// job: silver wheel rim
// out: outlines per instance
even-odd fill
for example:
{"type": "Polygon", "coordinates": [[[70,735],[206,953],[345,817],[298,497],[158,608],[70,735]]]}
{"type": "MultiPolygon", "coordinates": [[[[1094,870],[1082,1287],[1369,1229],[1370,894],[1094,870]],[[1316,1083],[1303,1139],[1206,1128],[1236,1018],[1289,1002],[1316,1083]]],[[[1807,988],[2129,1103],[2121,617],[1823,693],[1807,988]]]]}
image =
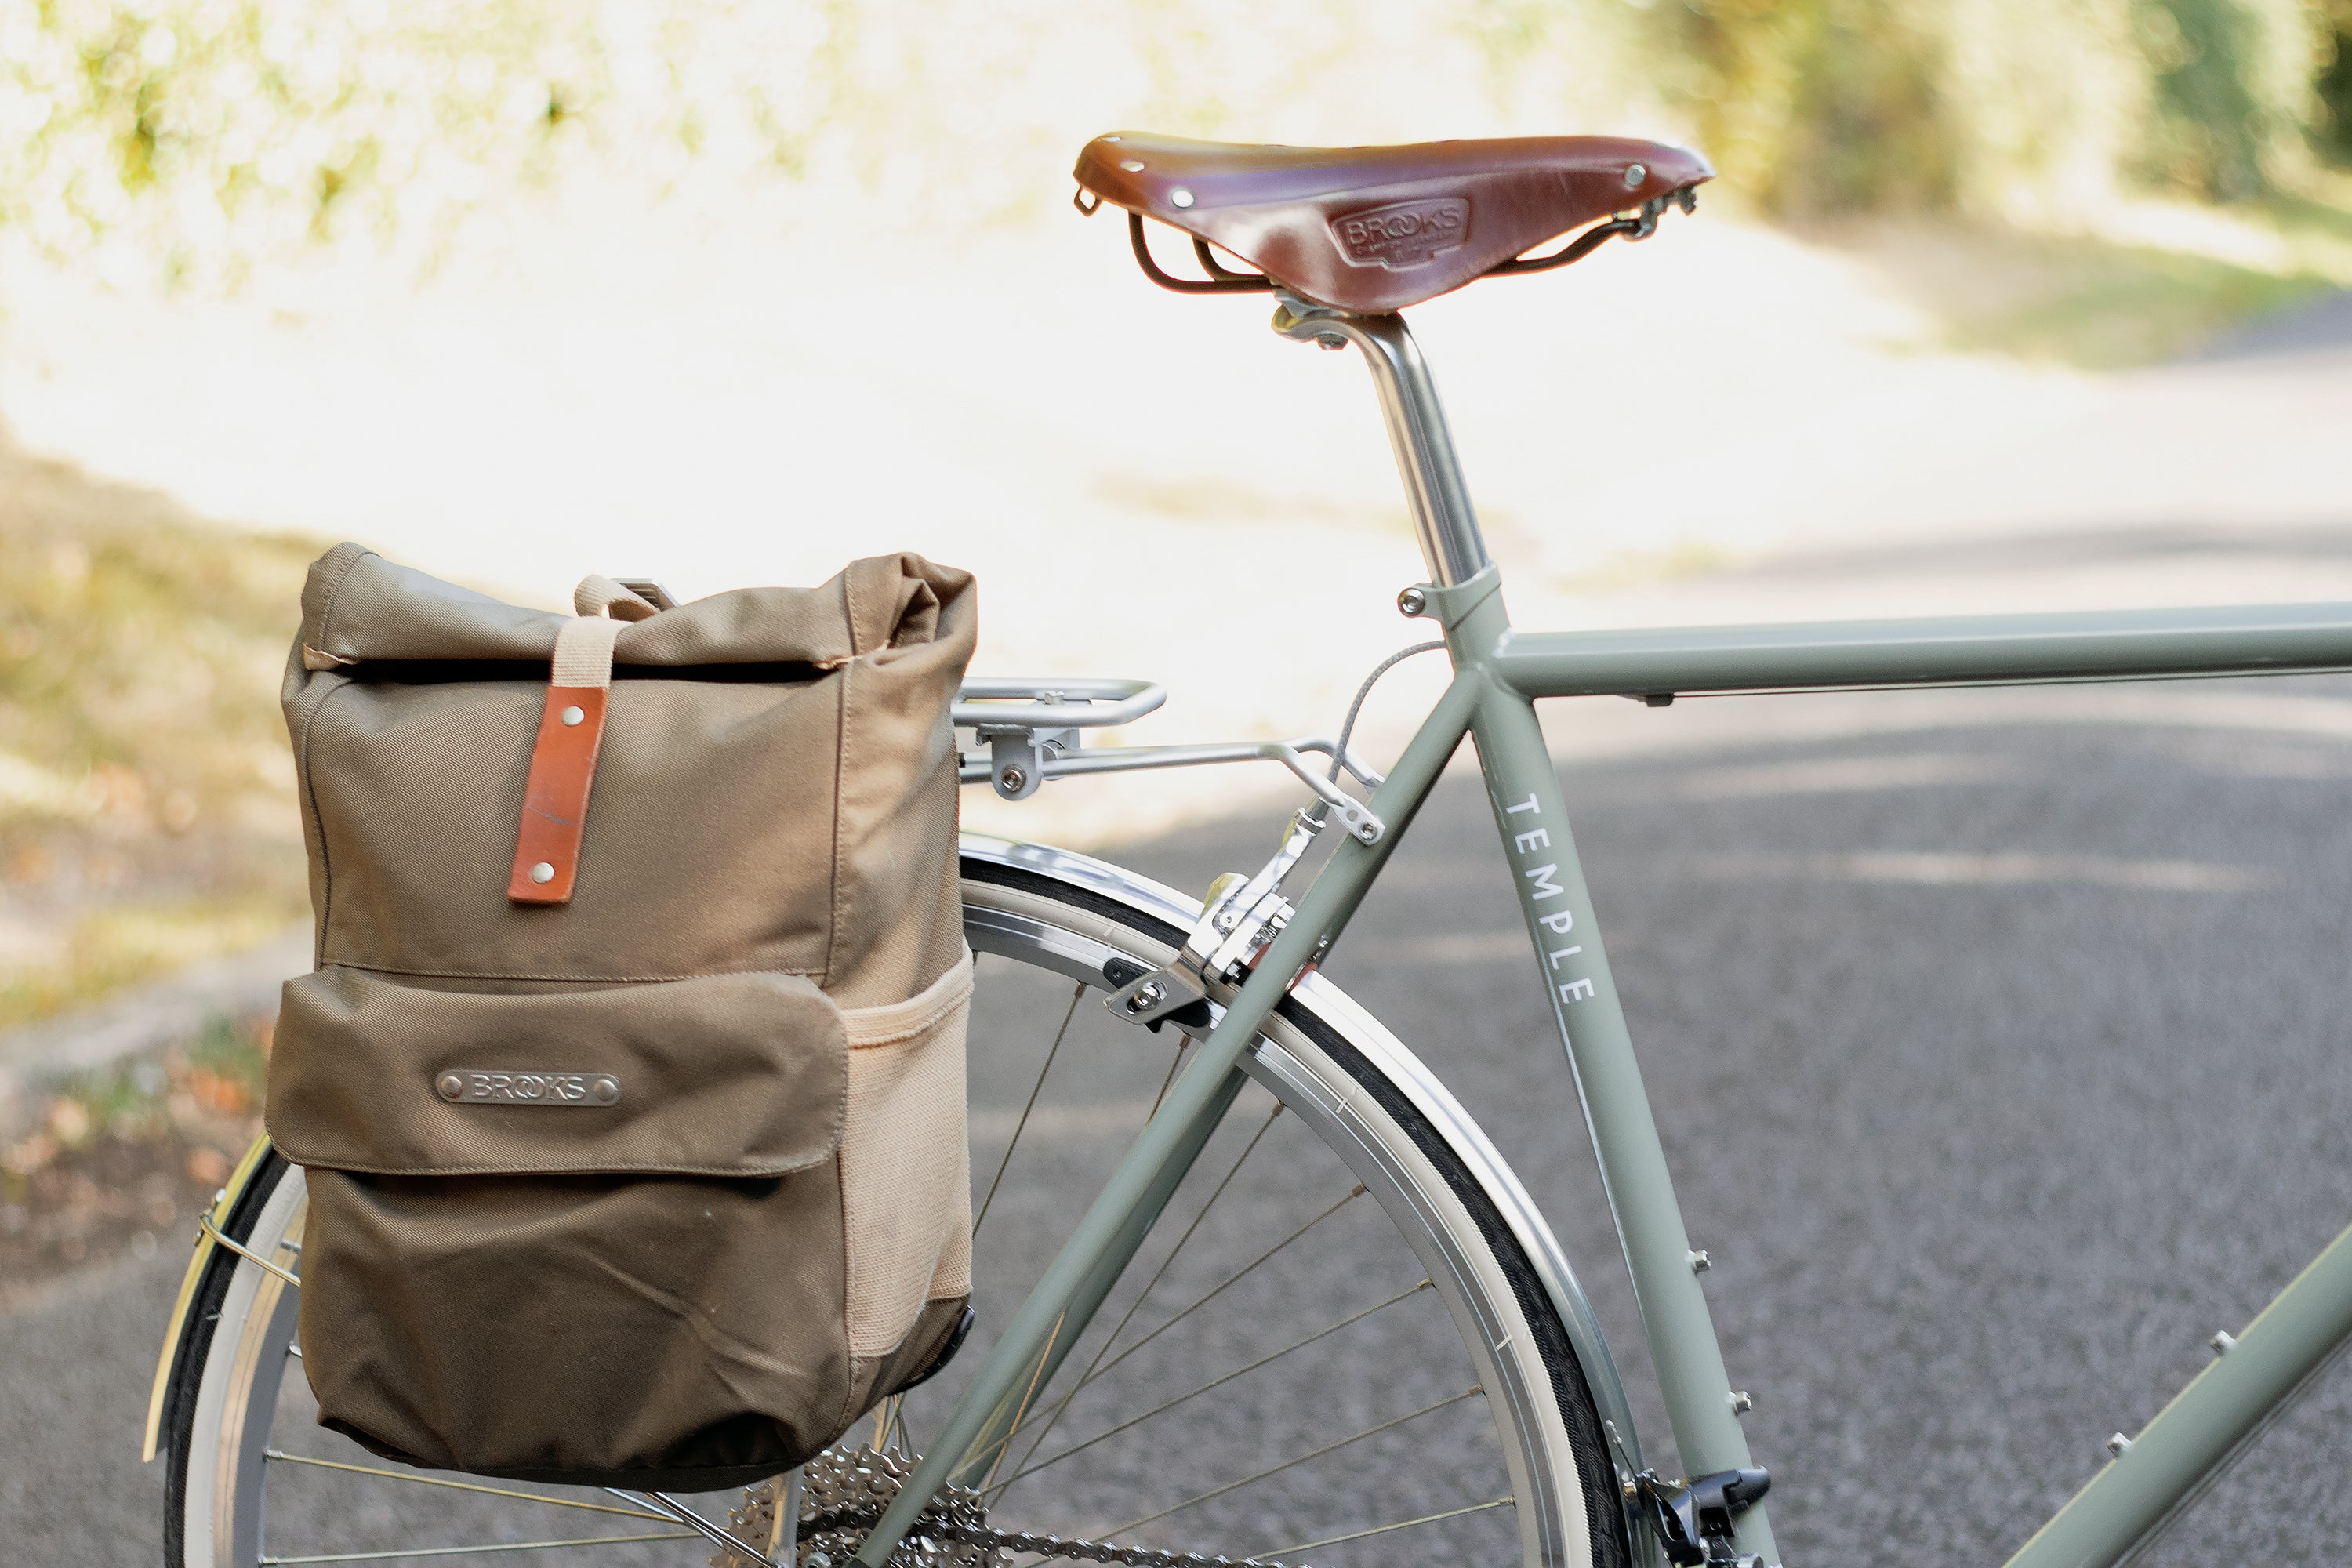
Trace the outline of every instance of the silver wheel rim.
{"type": "MultiPolygon", "coordinates": [[[[1358,1081],[1288,1020],[1276,1019],[1247,1062],[1248,1076],[1306,1124],[1384,1210],[1444,1303],[1489,1412],[1517,1519],[1523,1563],[1587,1565],[1591,1560],[1586,1495],[1549,1379],[1509,1279],[1435,1163],[1358,1081]]],[[[259,1268],[237,1263],[196,1388],[184,1490],[185,1563],[249,1565],[259,1552],[270,1422],[293,1333],[294,1291],[259,1268]]],[[[1116,955],[1152,964],[1171,950],[1130,924],[1058,898],[969,876],[964,882],[967,934],[974,949],[1102,987],[1104,961],[1116,955]]],[[[1404,1079],[1410,1102],[1458,1155],[1465,1135],[1475,1142],[1474,1179],[1492,1194],[1498,1180],[1510,1189],[1497,1195],[1514,1232],[1534,1225],[1542,1247],[1522,1249],[1534,1269],[1566,1268],[1517,1184],[1463,1112],[1402,1047],[1327,984],[1302,988],[1301,998],[1393,1083],[1404,1079]]],[[[262,1205],[247,1241],[255,1252],[293,1267],[306,1204],[300,1169],[289,1167],[262,1205]]],[[[1051,858],[1055,881],[1082,893],[1106,891],[1077,876],[1118,878],[1123,892],[1143,888],[1181,911],[1181,900],[1104,866],[1051,851],[1028,852],[1051,858]]]]}

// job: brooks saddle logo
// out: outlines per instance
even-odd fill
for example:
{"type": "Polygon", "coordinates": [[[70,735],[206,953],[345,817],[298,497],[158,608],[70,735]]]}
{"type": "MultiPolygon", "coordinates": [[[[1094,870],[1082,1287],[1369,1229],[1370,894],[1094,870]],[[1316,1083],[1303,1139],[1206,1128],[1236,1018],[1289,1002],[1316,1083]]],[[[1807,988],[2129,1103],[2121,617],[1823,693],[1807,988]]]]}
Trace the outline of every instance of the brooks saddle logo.
{"type": "Polygon", "coordinates": [[[1466,199],[1447,197],[1395,203],[1335,217],[1329,226],[1347,260],[1354,266],[1379,266],[1396,270],[1416,268],[1465,243],[1470,232],[1470,205],[1466,199]]]}

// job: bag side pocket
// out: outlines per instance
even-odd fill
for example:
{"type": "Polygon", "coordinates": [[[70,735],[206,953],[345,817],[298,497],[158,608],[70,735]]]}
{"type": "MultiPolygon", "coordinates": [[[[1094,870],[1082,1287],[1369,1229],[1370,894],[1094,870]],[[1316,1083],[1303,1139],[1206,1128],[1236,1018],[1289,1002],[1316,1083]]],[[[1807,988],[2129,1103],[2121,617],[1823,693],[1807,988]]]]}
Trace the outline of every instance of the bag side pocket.
{"type": "Polygon", "coordinates": [[[974,970],[968,949],[953,967],[912,999],[887,1006],[843,1011],[849,1048],[848,1079],[839,1153],[847,1274],[847,1339],[854,1357],[886,1356],[905,1340],[930,1302],[961,1300],[971,1291],[971,1196],[966,1118],[965,1045],[974,970]]]}

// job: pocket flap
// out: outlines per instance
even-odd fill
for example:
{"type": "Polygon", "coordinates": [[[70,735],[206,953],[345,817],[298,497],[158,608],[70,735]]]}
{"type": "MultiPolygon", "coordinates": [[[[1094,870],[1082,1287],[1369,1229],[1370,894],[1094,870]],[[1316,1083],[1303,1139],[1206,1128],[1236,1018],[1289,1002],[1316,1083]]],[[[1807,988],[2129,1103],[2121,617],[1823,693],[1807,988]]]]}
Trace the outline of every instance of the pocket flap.
{"type": "Polygon", "coordinates": [[[774,1176],[826,1161],[837,1148],[844,1119],[848,1049],[841,1011],[808,979],[777,973],[723,973],[665,982],[520,994],[445,989],[332,965],[287,983],[268,1072],[267,1125],[274,1143],[294,1163],[374,1173],[421,1175],[634,1173],[740,1176],[774,1176]]]}

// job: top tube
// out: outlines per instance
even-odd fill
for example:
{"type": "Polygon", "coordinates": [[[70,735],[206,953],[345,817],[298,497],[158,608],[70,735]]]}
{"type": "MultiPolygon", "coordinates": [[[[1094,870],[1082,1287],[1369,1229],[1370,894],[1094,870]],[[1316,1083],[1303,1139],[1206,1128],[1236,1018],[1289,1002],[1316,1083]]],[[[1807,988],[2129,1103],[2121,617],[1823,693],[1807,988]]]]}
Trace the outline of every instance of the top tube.
{"type": "Polygon", "coordinates": [[[2072,682],[2321,672],[2352,668],[2352,602],[2301,605],[2147,609],[1563,633],[1505,633],[1492,658],[1505,683],[1529,698],[1618,695],[1655,700],[1685,694],[2072,682]]]}

